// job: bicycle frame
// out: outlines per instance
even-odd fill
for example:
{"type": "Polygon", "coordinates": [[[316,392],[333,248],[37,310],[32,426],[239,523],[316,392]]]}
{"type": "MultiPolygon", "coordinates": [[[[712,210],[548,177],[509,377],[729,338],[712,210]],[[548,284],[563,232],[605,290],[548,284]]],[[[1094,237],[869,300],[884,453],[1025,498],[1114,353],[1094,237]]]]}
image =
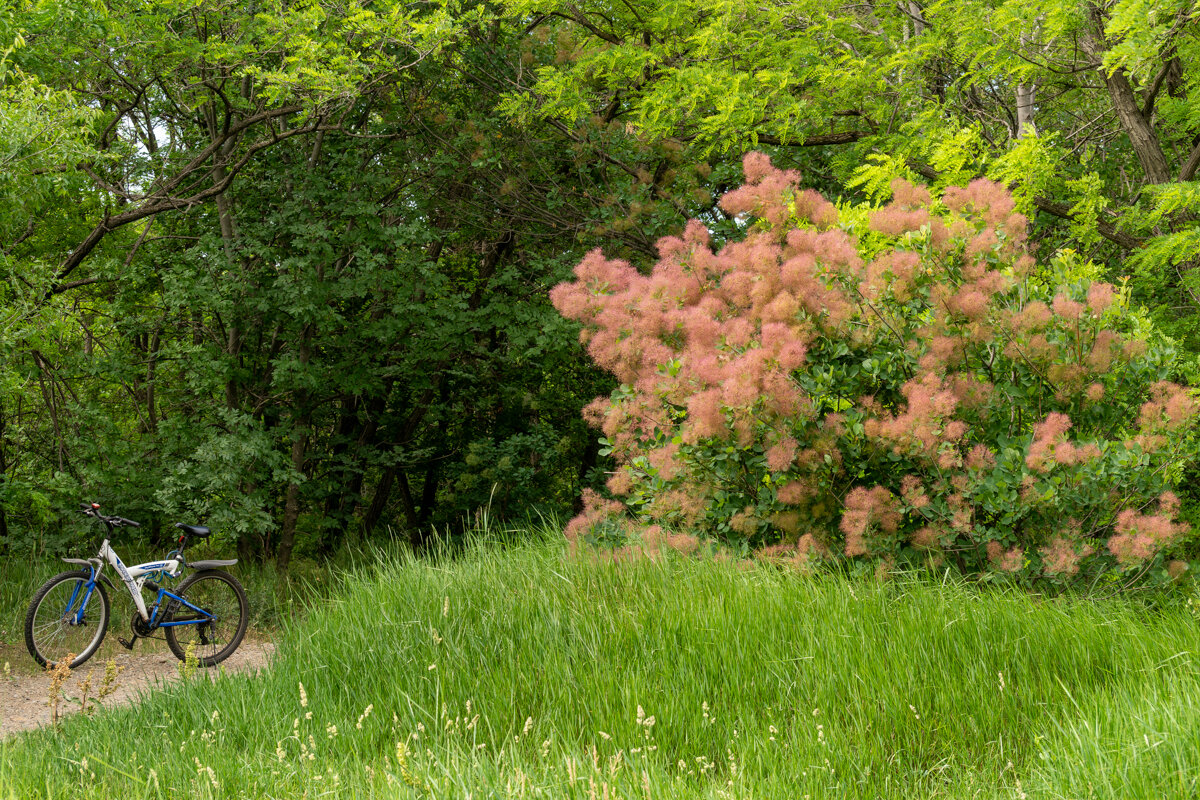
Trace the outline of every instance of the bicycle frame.
{"type": "MultiPolygon", "coordinates": [[[[203,623],[214,619],[213,615],[176,594],[153,582],[152,578],[174,577],[179,574],[182,559],[178,558],[129,566],[124,564],[105,538],[101,545],[97,557],[86,560],[91,569],[92,573],[86,585],[86,593],[75,615],[75,624],[81,623],[89,600],[106,562],[117,572],[132,598],[139,615],[151,628],[166,627],[203,623]],[[159,621],[165,598],[170,598],[174,603],[188,608],[201,616],[193,619],[159,621]],[[147,582],[158,592],[152,609],[148,610],[141,589],[147,582]]],[[[67,610],[73,607],[81,587],[77,584],[68,603],[67,610]]]]}

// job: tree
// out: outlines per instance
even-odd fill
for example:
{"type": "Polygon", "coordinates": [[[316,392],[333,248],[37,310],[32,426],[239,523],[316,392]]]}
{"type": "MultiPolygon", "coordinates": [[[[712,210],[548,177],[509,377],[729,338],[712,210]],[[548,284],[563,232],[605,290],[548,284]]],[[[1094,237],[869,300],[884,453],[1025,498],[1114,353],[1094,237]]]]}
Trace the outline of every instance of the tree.
{"type": "MultiPolygon", "coordinates": [[[[332,550],[356,525],[400,524],[419,545],[434,525],[452,526],[483,505],[500,517],[569,508],[597,455],[576,411],[606,380],[580,358],[570,332],[546,301],[547,289],[566,275],[581,245],[614,235],[629,252],[653,252],[645,226],[611,229],[628,204],[639,203],[650,232],[679,216],[677,196],[698,188],[693,172],[641,180],[676,161],[671,149],[627,145],[620,167],[564,142],[556,128],[516,126],[497,113],[498,85],[526,64],[522,29],[485,21],[475,9],[450,10],[445,17],[406,15],[409,39],[378,34],[370,12],[307,6],[274,22],[201,4],[146,17],[119,4],[94,24],[63,32],[49,20],[31,41],[44,50],[74,47],[80,57],[60,69],[44,58],[43,75],[103,96],[106,112],[92,142],[103,155],[60,173],[85,178],[80,198],[59,198],[52,210],[74,221],[68,235],[32,237],[18,255],[24,269],[41,253],[50,268],[31,291],[31,325],[47,335],[23,371],[25,408],[45,412],[46,432],[21,439],[23,474],[41,482],[57,471],[51,504],[72,500],[82,482],[133,513],[199,517],[239,536],[244,554],[272,554],[284,566],[298,546],[309,553],[332,550]],[[99,41],[115,33],[132,37],[127,59],[98,58],[99,41]],[[87,212],[116,206],[97,227],[80,224],[87,212]],[[314,52],[331,62],[324,72],[302,66],[314,52]],[[58,242],[85,243],[101,230],[87,254],[58,242]],[[454,47],[416,49],[421,36],[454,47]],[[69,277],[61,266],[80,253],[69,277]],[[191,195],[176,190],[198,180],[191,195]],[[348,52],[366,42],[377,50],[348,52]]],[[[583,137],[618,138],[602,126],[583,137]]]]}

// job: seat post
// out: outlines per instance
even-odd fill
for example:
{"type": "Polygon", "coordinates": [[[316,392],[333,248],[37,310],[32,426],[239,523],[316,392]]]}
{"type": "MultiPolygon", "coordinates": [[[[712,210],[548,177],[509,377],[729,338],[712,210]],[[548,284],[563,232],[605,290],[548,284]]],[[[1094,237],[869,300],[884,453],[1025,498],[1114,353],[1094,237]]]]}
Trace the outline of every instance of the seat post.
{"type": "Polygon", "coordinates": [[[187,532],[182,530],[178,539],[176,548],[173,552],[168,554],[168,559],[176,555],[183,566],[187,566],[185,552],[187,541],[187,532]]]}

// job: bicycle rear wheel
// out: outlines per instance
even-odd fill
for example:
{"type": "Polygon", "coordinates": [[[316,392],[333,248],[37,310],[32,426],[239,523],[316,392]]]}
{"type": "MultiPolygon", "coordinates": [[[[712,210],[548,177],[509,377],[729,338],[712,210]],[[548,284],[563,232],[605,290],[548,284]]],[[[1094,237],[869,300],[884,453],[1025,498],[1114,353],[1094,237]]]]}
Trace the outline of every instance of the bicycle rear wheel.
{"type": "Polygon", "coordinates": [[[25,641],[30,654],[42,666],[52,668],[70,655],[74,656],[68,666],[73,669],[87,661],[99,648],[105,636],[110,614],[110,603],[102,583],[97,581],[90,593],[87,586],[92,573],[82,570],[61,573],[50,579],[36,592],[28,610],[25,621],[25,641]]]}
{"type": "Polygon", "coordinates": [[[181,583],[176,594],[206,612],[204,616],[185,606],[174,609],[167,621],[174,622],[197,620],[188,624],[164,626],[166,640],[173,654],[182,661],[186,661],[188,648],[192,646],[195,657],[200,665],[208,667],[216,665],[230,656],[236,649],[244,637],[248,623],[248,602],[244,591],[239,582],[229,574],[219,570],[203,570],[190,576],[181,583]]]}

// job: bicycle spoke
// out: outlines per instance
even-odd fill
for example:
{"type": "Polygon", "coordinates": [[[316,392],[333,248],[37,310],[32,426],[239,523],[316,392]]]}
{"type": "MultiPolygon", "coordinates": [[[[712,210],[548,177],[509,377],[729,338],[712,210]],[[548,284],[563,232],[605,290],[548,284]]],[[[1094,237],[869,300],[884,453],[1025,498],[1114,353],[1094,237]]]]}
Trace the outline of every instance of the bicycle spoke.
{"type": "Polygon", "coordinates": [[[90,656],[102,638],[107,620],[107,607],[99,589],[88,590],[87,581],[80,577],[67,576],[47,587],[26,619],[27,643],[36,656],[48,663],[55,663],[73,653],[77,658],[90,656]],[[83,617],[79,623],[74,622],[79,617],[83,617]]]}
{"type": "Polygon", "coordinates": [[[62,637],[67,633],[66,629],[60,623],[50,623],[43,627],[46,636],[55,637],[62,637]]]}
{"type": "Polygon", "coordinates": [[[52,628],[62,628],[62,620],[54,619],[40,625],[35,625],[34,629],[35,633],[52,628]]]}
{"type": "Polygon", "coordinates": [[[225,578],[218,575],[202,575],[182,590],[189,604],[203,610],[203,614],[186,608],[174,620],[204,620],[169,628],[168,641],[177,645],[176,655],[181,657],[190,650],[199,661],[212,665],[228,656],[231,644],[235,647],[240,638],[242,619],[244,611],[238,592],[225,578]]]}

